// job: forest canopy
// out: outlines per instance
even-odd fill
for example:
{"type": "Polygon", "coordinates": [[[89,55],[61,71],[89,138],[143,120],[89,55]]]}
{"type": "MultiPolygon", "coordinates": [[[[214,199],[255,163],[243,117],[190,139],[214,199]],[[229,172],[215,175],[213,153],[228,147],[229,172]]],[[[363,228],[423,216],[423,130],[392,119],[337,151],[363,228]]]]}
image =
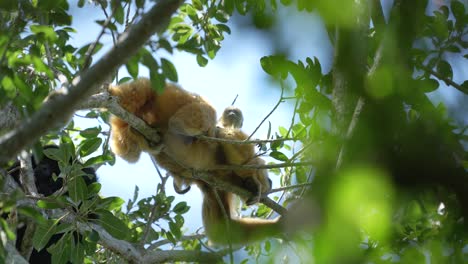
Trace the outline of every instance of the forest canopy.
{"type": "MultiPolygon", "coordinates": [[[[466,0],[393,0],[340,1],[272,0],[158,0],[78,0],[0,1],[0,215],[0,263],[27,263],[33,250],[47,249],[53,263],[158,263],[162,262],[305,263],[466,263],[468,259],[467,219],[468,215],[468,75],[468,16],[466,0]],[[244,164],[244,169],[263,169],[281,185],[263,194],[256,206],[244,205],[239,209],[241,216],[268,219],[281,217],[281,236],[246,245],[212,246],[202,230],[193,234],[187,232],[185,226],[192,201],[174,202],[175,197],[166,193],[168,176],[161,172],[154,183],[155,195],[140,198],[137,189],[133,198],[126,202],[120,197],[105,197],[99,194],[101,182],[90,182],[92,171],[115,163],[116,158],[110,147],[110,115],[118,116],[152,144],[160,142],[162,132],[119,105],[119,100],[108,92],[108,87],[147,77],[156,93],[163,93],[167,82],[178,83],[178,66],[171,57],[176,53],[190,54],[200,68],[215,62],[227,35],[239,34],[237,42],[247,33],[236,28],[247,29],[266,38],[275,49],[265,49],[257,61],[273,89],[280,90],[280,99],[258,126],[268,124],[267,119],[281,105],[291,105],[288,121],[278,127],[269,126],[265,137],[230,144],[256,144],[256,155],[268,160],[267,164],[254,167],[244,164]],[[295,39],[286,39],[274,29],[287,20],[286,9],[300,15],[319,17],[333,51],[330,71],[312,52],[299,59],[292,59],[295,39]],[[94,22],[96,37],[92,43],[77,45],[72,40],[89,33],[79,31],[72,25],[74,8],[94,8],[102,17],[94,22]],[[52,184],[61,183],[51,196],[41,193],[37,167],[43,159],[51,161],[57,171],[47,168],[52,184]],[[79,115],[91,120],[89,127],[80,127],[74,120],[79,115]],[[22,229],[22,248],[14,244],[22,229]]],[[[231,192],[245,198],[252,198],[253,193],[194,169],[194,175],[217,190],[231,192]]],[[[301,33],[301,26],[287,29],[301,33]]],[[[215,169],[234,170],[239,168],[224,167],[215,169]]],[[[217,140],[200,137],[192,140],[217,140]]]]}

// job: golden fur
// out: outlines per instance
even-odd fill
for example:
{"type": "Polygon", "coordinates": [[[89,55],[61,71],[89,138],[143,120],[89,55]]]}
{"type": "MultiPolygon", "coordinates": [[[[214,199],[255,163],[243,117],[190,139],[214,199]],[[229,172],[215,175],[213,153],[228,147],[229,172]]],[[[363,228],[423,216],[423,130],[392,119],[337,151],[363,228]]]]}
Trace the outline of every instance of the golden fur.
{"type": "MultiPolygon", "coordinates": [[[[147,152],[154,156],[159,166],[167,170],[174,178],[175,187],[182,191],[181,186],[185,185],[189,186],[193,183],[197,184],[204,194],[202,214],[207,237],[214,243],[225,244],[229,242],[235,244],[244,244],[278,234],[278,224],[276,220],[268,220],[248,218],[236,219],[232,218],[233,204],[232,193],[215,189],[205,182],[193,178],[192,170],[208,170],[218,165],[264,164],[263,160],[255,155],[255,150],[252,144],[239,145],[201,140],[194,136],[202,135],[226,139],[243,140],[248,136],[238,128],[239,124],[225,127],[217,126],[216,113],[212,106],[204,99],[198,95],[188,92],[173,84],[167,84],[164,91],[159,94],[152,90],[150,81],[146,79],[139,80],[110,88],[110,93],[118,98],[122,107],[144,120],[149,125],[156,128],[161,132],[163,151],[159,153],[154,153],[143,136],[121,119],[115,116],[111,117],[112,138],[111,147],[115,153],[130,162],[136,162],[143,151],[147,152]],[[227,228],[231,236],[226,235],[227,228]],[[228,216],[227,222],[224,215],[228,216]]],[[[220,177],[234,185],[246,188],[259,193],[269,190],[271,186],[266,170],[261,169],[245,170],[239,170],[230,171],[216,171],[212,173],[215,177],[220,177]],[[255,191],[247,184],[254,182],[255,191]]]]}

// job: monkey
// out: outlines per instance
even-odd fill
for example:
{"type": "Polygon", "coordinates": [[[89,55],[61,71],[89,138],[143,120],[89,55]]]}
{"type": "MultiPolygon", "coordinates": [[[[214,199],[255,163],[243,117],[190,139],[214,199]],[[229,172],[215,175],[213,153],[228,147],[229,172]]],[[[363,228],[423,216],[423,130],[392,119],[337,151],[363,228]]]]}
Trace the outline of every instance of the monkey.
{"type": "Polygon", "coordinates": [[[233,128],[238,129],[242,128],[243,124],[243,116],[242,112],[239,108],[232,106],[228,106],[223,112],[223,113],[219,120],[218,119],[217,127],[226,128],[233,128]]]}
{"type": "MultiPolygon", "coordinates": [[[[224,111],[217,124],[217,132],[221,128],[231,128],[238,129],[242,128],[243,122],[243,116],[242,112],[239,108],[232,106],[228,106],[224,111]]],[[[187,181],[185,177],[180,177],[174,176],[173,182],[173,186],[176,193],[180,194],[184,194],[189,191],[191,186],[189,181],[187,181]],[[184,190],[183,186],[186,186],[184,190]]]]}
{"type": "MultiPolygon", "coordinates": [[[[54,174],[58,176],[60,173],[60,169],[57,161],[49,158],[45,155],[37,162],[33,155],[32,160],[33,172],[38,193],[47,196],[52,195],[63,187],[63,178],[52,179],[54,174]]],[[[50,239],[44,248],[39,251],[33,248],[29,259],[29,263],[35,264],[52,263],[52,255],[46,250],[60,240],[64,234],[54,234],[50,239]]],[[[82,172],[87,175],[82,176],[87,186],[97,181],[96,171],[90,167],[87,168],[83,168],[82,172]]],[[[21,188],[22,186],[20,179],[20,167],[19,162],[15,162],[7,171],[21,188]]],[[[21,247],[25,247],[23,240],[27,227],[24,225],[18,227],[16,233],[16,248],[21,251],[21,247]]],[[[56,149],[59,147],[55,145],[48,145],[43,147],[43,149],[56,149]]],[[[90,215],[89,218],[96,218],[96,215],[90,215]]],[[[1,217],[8,217],[7,214],[1,217]]],[[[68,193],[63,194],[68,196],[68,193]]]]}
{"type": "MultiPolygon", "coordinates": [[[[143,120],[150,126],[158,129],[161,134],[161,141],[164,147],[162,152],[153,152],[146,139],[126,122],[115,116],[111,116],[111,147],[115,154],[130,162],[136,162],[142,152],[147,152],[154,157],[159,166],[165,169],[175,178],[181,177],[184,183],[188,185],[195,184],[199,187],[203,194],[202,218],[208,239],[215,244],[245,244],[260,240],[267,237],[279,235],[280,228],[278,219],[270,220],[247,218],[237,219],[233,218],[232,193],[218,190],[206,183],[193,177],[193,170],[208,170],[218,165],[264,164],[263,160],[255,156],[254,146],[251,144],[235,145],[202,140],[195,137],[200,135],[230,139],[242,140],[247,138],[246,134],[237,128],[241,122],[233,123],[227,127],[217,126],[216,112],[210,104],[200,96],[189,92],[174,84],[167,83],[162,93],[157,93],[152,90],[150,81],[146,79],[138,79],[134,81],[109,88],[110,94],[117,97],[121,106],[143,120]],[[226,228],[231,231],[230,236],[226,236],[226,228]]],[[[215,171],[213,175],[240,187],[245,188],[255,193],[267,191],[272,187],[266,170],[235,170],[233,171],[215,171]],[[255,182],[254,186],[246,186],[245,181],[255,182]]]]}

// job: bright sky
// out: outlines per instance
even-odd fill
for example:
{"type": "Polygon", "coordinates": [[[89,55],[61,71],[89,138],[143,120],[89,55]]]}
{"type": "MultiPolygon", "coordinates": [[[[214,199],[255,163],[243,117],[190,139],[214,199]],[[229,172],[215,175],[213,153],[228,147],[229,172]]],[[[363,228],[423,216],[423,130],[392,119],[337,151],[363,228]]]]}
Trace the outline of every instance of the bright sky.
{"type": "MultiPolygon", "coordinates": [[[[236,105],[242,109],[245,117],[243,130],[249,133],[253,131],[261,121],[270,111],[278,99],[280,92],[279,86],[268,81],[268,75],[262,71],[260,64],[260,58],[273,52],[269,40],[257,32],[246,29],[236,28],[231,24],[232,35],[227,35],[216,58],[204,68],[199,67],[193,55],[176,52],[174,55],[166,54],[160,54],[173,62],[178,71],[179,83],[187,90],[198,93],[208,99],[220,114],[238,94],[236,105]]],[[[275,29],[278,34],[283,37],[279,44],[287,48],[293,61],[315,56],[319,59],[325,72],[329,71],[331,67],[332,50],[327,35],[319,18],[305,13],[297,14],[294,8],[280,11],[288,19],[283,19],[275,29]]],[[[143,155],[138,163],[130,164],[119,158],[114,166],[103,166],[98,171],[99,180],[102,185],[101,195],[106,196],[118,196],[126,200],[132,197],[135,185],[140,187],[140,199],[155,194],[156,186],[159,181],[155,168],[147,155],[143,155]]],[[[73,26],[78,30],[73,40],[73,44],[78,47],[93,41],[101,28],[93,22],[102,18],[101,10],[88,5],[81,10],[72,4],[73,26]]],[[[167,194],[176,196],[176,201],[187,201],[191,208],[189,215],[190,223],[185,223],[191,232],[201,227],[201,203],[200,194],[196,187],[183,196],[173,193],[172,182],[168,182],[167,194]]],[[[277,111],[267,120],[271,122],[273,132],[281,125],[288,126],[290,122],[293,106],[289,103],[281,105],[277,111]]],[[[461,96],[455,89],[444,87],[430,97],[434,100],[443,100],[449,103],[453,103],[461,96]]],[[[467,62],[457,61],[454,64],[454,80],[460,82],[467,79],[466,74],[467,62]]],[[[267,121],[256,134],[255,138],[265,138],[268,127],[267,121]]],[[[96,125],[84,120],[76,118],[78,125],[84,128],[96,125]]],[[[104,40],[103,52],[111,48],[112,43],[109,38],[104,40]]],[[[140,66],[140,76],[148,76],[148,72],[140,66]]],[[[125,74],[125,69],[120,75],[125,74]]],[[[276,184],[278,179],[273,179],[276,184]]]]}

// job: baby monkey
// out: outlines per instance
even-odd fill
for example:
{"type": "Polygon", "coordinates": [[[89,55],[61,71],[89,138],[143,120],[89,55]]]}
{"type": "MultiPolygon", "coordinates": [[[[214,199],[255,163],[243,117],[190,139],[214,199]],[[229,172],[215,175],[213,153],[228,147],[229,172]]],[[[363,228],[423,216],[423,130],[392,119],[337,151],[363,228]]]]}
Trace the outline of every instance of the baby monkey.
{"type": "MultiPolygon", "coordinates": [[[[226,108],[225,109],[217,124],[217,130],[216,135],[219,130],[224,128],[231,129],[238,129],[242,128],[243,122],[243,115],[240,109],[236,107],[231,105],[226,108]]],[[[173,181],[173,185],[175,192],[179,194],[184,194],[191,190],[191,184],[190,186],[191,181],[185,178],[176,176],[173,181]]]]}

